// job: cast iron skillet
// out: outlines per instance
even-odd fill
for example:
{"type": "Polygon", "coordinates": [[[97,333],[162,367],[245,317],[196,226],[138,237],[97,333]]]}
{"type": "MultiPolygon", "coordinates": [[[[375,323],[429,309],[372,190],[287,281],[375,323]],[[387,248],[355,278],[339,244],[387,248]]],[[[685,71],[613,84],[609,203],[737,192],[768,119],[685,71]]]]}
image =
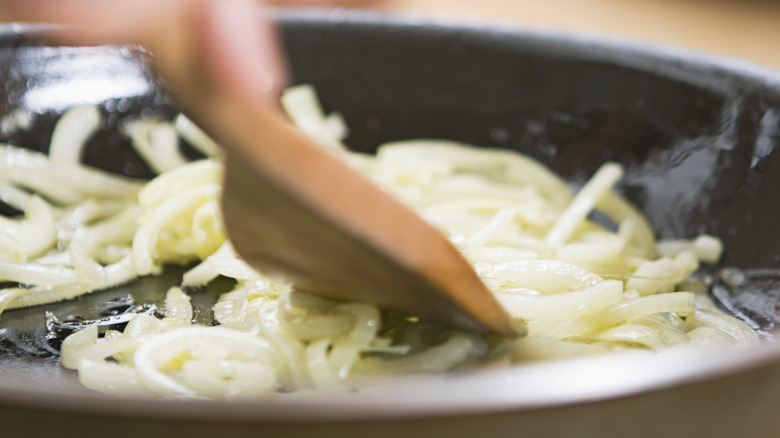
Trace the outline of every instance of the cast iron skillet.
{"type": "MultiPolygon", "coordinates": [[[[780,209],[780,73],[737,61],[675,49],[595,37],[522,29],[501,29],[417,21],[409,18],[347,12],[279,14],[295,81],[316,86],[327,110],[342,111],[351,129],[349,145],[365,152],[386,141],[421,137],[454,139],[479,145],[516,149],[537,157],[577,185],[607,159],[622,162],[628,170],[620,189],[646,213],[660,237],[690,237],[705,231],[722,237],[727,249],[721,266],[709,269],[714,295],[768,339],[780,317],[780,227],[776,225],[780,209]],[[739,281],[722,281],[717,274],[722,267],[737,268],[739,281]]],[[[780,428],[776,407],[780,402],[780,345],[769,341],[750,351],[606,357],[439,376],[390,379],[353,394],[287,394],[254,403],[113,400],[80,387],[73,373],[61,369],[50,352],[56,346],[44,340],[43,313],[48,310],[61,319],[71,315],[94,316],[135,303],[159,303],[157,292],[176,282],[181,270],[64,303],[6,312],[0,318],[0,427],[9,434],[77,436],[98,431],[115,436],[159,435],[198,436],[471,436],[487,433],[493,436],[773,436],[780,428]]],[[[34,113],[33,128],[23,131],[0,126],[0,140],[45,151],[55,121],[66,107],[80,103],[98,103],[106,114],[105,129],[88,146],[85,162],[142,179],[151,175],[116,130],[123,119],[140,115],[170,117],[175,111],[127,49],[47,47],[34,42],[29,29],[6,28],[0,38],[0,72],[3,115],[21,107],[34,113]]],[[[201,321],[210,321],[210,306],[225,283],[192,294],[201,321]]]]}

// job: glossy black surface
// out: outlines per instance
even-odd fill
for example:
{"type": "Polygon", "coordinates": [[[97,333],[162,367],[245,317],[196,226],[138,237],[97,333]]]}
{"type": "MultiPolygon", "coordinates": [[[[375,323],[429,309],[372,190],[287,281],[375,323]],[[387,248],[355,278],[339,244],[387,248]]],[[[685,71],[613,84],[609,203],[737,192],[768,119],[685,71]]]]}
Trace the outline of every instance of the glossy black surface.
{"type": "Polygon", "coordinates": [[[383,141],[423,137],[455,139],[479,145],[513,148],[534,156],[575,181],[585,179],[605,160],[620,161],[629,169],[622,185],[626,194],[645,211],[660,237],[689,237],[705,231],[716,234],[726,241],[725,264],[743,266],[780,266],[780,228],[773,225],[780,208],[780,192],[777,188],[780,96],[776,85],[723,70],[697,60],[666,60],[618,47],[578,44],[575,37],[569,41],[545,39],[544,35],[468,31],[436,27],[384,28],[372,24],[322,27],[313,22],[286,33],[293,49],[291,58],[297,81],[315,84],[327,109],[342,111],[351,127],[350,146],[367,151],[383,141]]]}
{"type": "MultiPolygon", "coordinates": [[[[726,250],[722,265],[749,268],[780,268],[780,151],[780,74],[668,50],[656,50],[619,43],[525,31],[502,31],[374,20],[327,21],[301,16],[285,19],[282,26],[295,82],[315,84],[326,109],[342,112],[352,132],[347,142],[357,150],[370,151],[384,141],[424,137],[453,139],[484,146],[517,149],[538,158],[578,184],[606,160],[620,161],[628,169],[620,189],[645,212],[660,237],[691,237],[706,231],[724,239],[726,250]]],[[[1,116],[21,107],[33,113],[33,127],[28,130],[2,130],[0,140],[45,151],[55,121],[64,108],[79,103],[99,104],[106,115],[105,129],[87,147],[85,162],[142,179],[151,175],[116,129],[125,118],[141,116],[170,117],[174,112],[127,49],[45,47],[9,31],[0,40],[1,116]]],[[[7,345],[21,326],[40,331],[44,310],[51,310],[61,319],[75,314],[94,318],[95,304],[116,296],[136,295],[139,302],[150,300],[139,282],[122,289],[49,306],[7,312],[0,317],[0,331],[7,345]]],[[[0,365],[54,373],[41,378],[55,383],[70,378],[49,359],[42,360],[33,338],[14,358],[0,352],[0,365]]],[[[723,299],[757,313],[772,324],[780,318],[777,294],[756,294],[757,298],[723,299]]],[[[214,296],[205,292],[201,307],[207,310],[214,296]]]]}

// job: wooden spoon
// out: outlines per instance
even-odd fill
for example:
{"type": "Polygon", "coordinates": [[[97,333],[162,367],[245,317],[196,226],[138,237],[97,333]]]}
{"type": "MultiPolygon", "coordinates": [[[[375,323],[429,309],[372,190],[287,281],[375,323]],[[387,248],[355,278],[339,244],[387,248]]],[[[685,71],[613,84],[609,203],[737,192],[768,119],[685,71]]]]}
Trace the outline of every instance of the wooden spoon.
{"type": "Polygon", "coordinates": [[[225,182],[222,202],[226,228],[236,250],[246,262],[264,272],[280,272],[292,279],[298,289],[335,299],[368,303],[406,315],[418,316],[452,326],[481,332],[490,331],[505,335],[515,334],[511,319],[477,276],[473,269],[446,238],[412,211],[357,172],[264,108],[249,112],[244,110],[236,120],[245,120],[240,131],[237,125],[228,142],[225,182]]]}
{"type": "Polygon", "coordinates": [[[210,74],[208,64],[220,55],[205,53],[198,41],[197,30],[185,24],[153,40],[148,44],[155,56],[157,66],[181,107],[226,149],[226,171],[222,205],[226,229],[238,254],[252,266],[266,273],[280,272],[293,281],[297,289],[340,300],[368,303],[409,316],[416,316],[450,326],[481,332],[492,332],[507,336],[516,336],[525,329],[509,316],[450,242],[415,213],[292,126],[278,107],[238,93],[231,93],[210,74]]]}

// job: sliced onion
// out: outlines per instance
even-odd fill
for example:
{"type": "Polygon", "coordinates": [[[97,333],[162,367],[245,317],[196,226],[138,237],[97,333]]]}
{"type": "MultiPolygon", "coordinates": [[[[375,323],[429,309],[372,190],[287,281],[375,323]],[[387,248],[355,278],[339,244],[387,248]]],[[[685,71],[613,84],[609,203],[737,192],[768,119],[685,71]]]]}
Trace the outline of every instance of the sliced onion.
{"type": "Polygon", "coordinates": [[[217,184],[200,186],[187,191],[164,202],[154,209],[138,230],[133,240],[133,261],[137,272],[141,275],[149,274],[153,270],[153,266],[157,261],[155,256],[156,244],[160,236],[160,232],[169,222],[182,215],[193,212],[198,206],[216,198],[221,191],[221,187],[217,184]]]}
{"type": "Polygon", "coordinates": [[[25,219],[20,221],[10,219],[0,216],[0,228],[4,234],[14,239],[21,247],[26,258],[30,259],[38,256],[54,246],[57,240],[57,234],[54,219],[54,214],[50,205],[37,196],[32,196],[25,207],[25,219]]]}
{"type": "Polygon", "coordinates": [[[222,150],[220,146],[187,117],[182,114],[178,114],[174,122],[178,133],[183,138],[188,141],[191,146],[209,158],[219,158],[222,154],[222,150]]]}
{"type": "Polygon", "coordinates": [[[582,315],[597,311],[618,302],[621,298],[623,290],[622,281],[607,280],[581,290],[553,295],[539,295],[533,296],[515,295],[499,292],[494,295],[512,316],[524,319],[556,318],[565,316],[582,315]]]}
{"type": "Polygon", "coordinates": [[[580,267],[567,263],[551,260],[521,260],[523,261],[508,262],[495,265],[493,269],[494,281],[505,287],[523,287],[535,290],[541,293],[551,294],[560,293],[593,285],[600,281],[600,277],[580,267]]]}
{"type": "Polygon", "coordinates": [[[605,163],[578,193],[547,234],[544,240],[553,245],[563,245],[573,235],[580,223],[584,220],[597,204],[623,175],[623,170],[621,166],[615,163],[605,163]]]}
{"type": "Polygon", "coordinates": [[[87,142],[100,128],[102,121],[102,117],[98,108],[92,105],[78,105],[67,110],[61,117],[53,131],[49,149],[49,158],[54,162],[59,163],[80,164],[82,152],[87,142]]]}
{"type": "MultiPolygon", "coordinates": [[[[153,336],[141,344],[136,351],[133,360],[140,381],[158,396],[195,397],[199,394],[183,382],[172,376],[168,371],[177,359],[187,356],[202,360],[226,359],[241,360],[257,360],[258,364],[264,363],[273,369],[278,361],[277,352],[266,341],[235,331],[202,327],[192,327],[184,329],[179,329],[153,336]]],[[[192,382],[191,376],[184,382],[192,382]]]]}

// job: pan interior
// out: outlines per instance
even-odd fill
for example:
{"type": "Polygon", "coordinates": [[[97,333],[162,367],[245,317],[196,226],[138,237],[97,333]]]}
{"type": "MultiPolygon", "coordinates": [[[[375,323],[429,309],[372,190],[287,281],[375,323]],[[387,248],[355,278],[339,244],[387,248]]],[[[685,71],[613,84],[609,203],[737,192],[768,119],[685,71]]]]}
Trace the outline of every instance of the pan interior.
{"type": "MultiPolygon", "coordinates": [[[[314,84],[327,110],[342,112],[351,130],[348,143],[357,150],[370,151],[383,142],[413,138],[446,138],[483,146],[519,150],[544,162],[577,186],[605,160],[621,161],[628,171],[619,189],[647,215],[659,237],[689,237],[705,232],[719,236],[727,247],[721,266],[712,269],[713,294],[726,308],[769,337],[780,320],[780,228],[774,224],[780,210],[780,152],[780,74],[736,68],[706,57],[651,48],[535,32],[473,29],[454,26],[426,26],[362,17],[334,24],[324,20],[292,16],[281,20],[295,82],[314,84]]],[[[39,44],[28,36],[7,32],[0,38],[0,74],[6,87],[0,90],[3,116],[21,108],[32,113],[32,128],[0,130],[0,141],[46,152],[54,125],[65,108],[82,103],[97,104],[105,116],[103,130],[88,143],[83,162],[132,177],[147,178],[152,175],[117,129],[126,118],[149,117],[170,118],[176,111],[128,48],[103,47],[91,48],[52,47],[39,44]]],[[[119,314],[141,304],[159,305],[163,297],[155,293],[177,283],[182,271],[173,267],[161,276],[144,278],[122,287],[55,304],[5,312],[0,317],[0,388],[18,390],[36,387],[63,394],[92,394],[77,383],[75,373],[62,369],[52,353],[58,340],[46,339],[46,311],[62,322],[76,316],[92,319],[119,314]]],[[[223,283],[191,293],[198,317],[207,323],[215,299],[229,284],[223,283]]]]}

